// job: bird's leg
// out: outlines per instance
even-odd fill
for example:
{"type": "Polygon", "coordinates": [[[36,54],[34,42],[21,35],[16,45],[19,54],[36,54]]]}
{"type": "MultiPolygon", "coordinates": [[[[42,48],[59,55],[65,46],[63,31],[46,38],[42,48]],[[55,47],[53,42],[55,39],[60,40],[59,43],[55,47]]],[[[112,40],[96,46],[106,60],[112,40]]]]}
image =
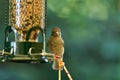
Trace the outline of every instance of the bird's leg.
{"type": "Polygon", "coordinates": [[[64,61],[63,63],[62,59],[58,59],[58,64],[59,62],[58,67],[58,69],[60,69],[64,67],[64,61]]]}

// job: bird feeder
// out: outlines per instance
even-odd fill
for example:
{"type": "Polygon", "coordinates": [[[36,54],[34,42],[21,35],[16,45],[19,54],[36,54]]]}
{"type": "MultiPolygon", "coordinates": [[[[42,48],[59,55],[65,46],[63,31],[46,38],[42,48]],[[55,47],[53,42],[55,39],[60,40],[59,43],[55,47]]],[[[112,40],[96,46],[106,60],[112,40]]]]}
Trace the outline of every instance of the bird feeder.
{"type": "Polygon", "coordinates": [[[45,52],[45,31],[44,33],[45,27],[45,22],[46,0],[9,0],[9,23],[5,30],[5,37],[4,50],[1,52],[3,56],[2,61],[7,61],[24,62],[48,62],[48,61],[45,56],[43,56],[39,53],[45,52]],[[14,34],[15,39],[13,41],[9,41],[9,35],[12,31],[14,34]],[[39,36],[42,36],[42,41],[39,41],[39,36]]]}

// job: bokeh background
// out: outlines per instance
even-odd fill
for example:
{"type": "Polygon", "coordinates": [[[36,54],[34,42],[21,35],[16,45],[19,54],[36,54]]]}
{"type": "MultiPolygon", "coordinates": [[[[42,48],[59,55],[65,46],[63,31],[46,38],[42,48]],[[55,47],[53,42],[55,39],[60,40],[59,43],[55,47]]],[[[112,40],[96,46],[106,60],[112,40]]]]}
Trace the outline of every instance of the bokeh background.
{"type": "MultiPolygon", "coordinates": [[[[69,71],[73,78],[73,80],[120,80],[120,0],[47,0],[47,11],[46,28],[47,30],[46,34],[46,38],[48,39],[50,35],[51,29],[56,26],[60,27],[62,31],[62,36],[64,40],[65,44],[65,48],[64,61],[69,71]]],[[[0,80],[57,80],[57,71],[52,70],[51,65],[51,63],[41,64],[35,64],[13,63],[0,63],[0,80]]],[[[4,44],[4,36],[5,22],[7,14],[4,14],[8,12],[4,9],[8,6],[8,0],[0,0],[0,48],[2,51],[4,44]]],[[[69,80],[66,75],[64,71],[62,71],[62,80],[69,80]]]]}

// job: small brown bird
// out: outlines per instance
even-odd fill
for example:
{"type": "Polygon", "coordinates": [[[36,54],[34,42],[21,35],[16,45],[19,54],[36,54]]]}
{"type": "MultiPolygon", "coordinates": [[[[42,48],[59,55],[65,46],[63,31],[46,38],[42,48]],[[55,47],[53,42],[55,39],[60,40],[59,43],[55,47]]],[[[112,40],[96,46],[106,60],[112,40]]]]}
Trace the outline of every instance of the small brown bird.
{"type": "MultiPolygon", "coordinates": [[[[62,58],[63,58],[64,50],[64,42],[61,36],[61,32],[60,28],[56,27],[55,26],[52,30],[52,33],[49,39],[47,44],[48,46],[49,52],[57,55],[61,57],[62,58]]],[[[55,59],[53,62],[52,68],[55,70],[59,70],[59,68],[60,66],[59,67],[59,63],[58,59],[55,59]]],[[[63,67],[60,68],[61,70],[63,67]]]]}

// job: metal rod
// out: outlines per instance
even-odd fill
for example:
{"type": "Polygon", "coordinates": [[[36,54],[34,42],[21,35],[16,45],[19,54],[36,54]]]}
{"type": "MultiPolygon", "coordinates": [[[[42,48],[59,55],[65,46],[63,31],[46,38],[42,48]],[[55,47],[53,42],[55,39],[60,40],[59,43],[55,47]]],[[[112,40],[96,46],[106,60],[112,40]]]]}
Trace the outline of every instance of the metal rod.
{"type": "Polygon", "coordinates": [[[64,69],[69,79],[69,80],[73,80],[69,72],[66,67],[65,65],[64,68],[64,69]]]}
{"type": "Polygon", "coordinates": [[[43,52],[45,52],[46,48],[46,37],[44,29],[43,30],[43,52]]]}
{"type": "Polygon", "coordinates": [[[58,80],[61,80],[61,69],[59,69],[58,72],[58,80]]]}

